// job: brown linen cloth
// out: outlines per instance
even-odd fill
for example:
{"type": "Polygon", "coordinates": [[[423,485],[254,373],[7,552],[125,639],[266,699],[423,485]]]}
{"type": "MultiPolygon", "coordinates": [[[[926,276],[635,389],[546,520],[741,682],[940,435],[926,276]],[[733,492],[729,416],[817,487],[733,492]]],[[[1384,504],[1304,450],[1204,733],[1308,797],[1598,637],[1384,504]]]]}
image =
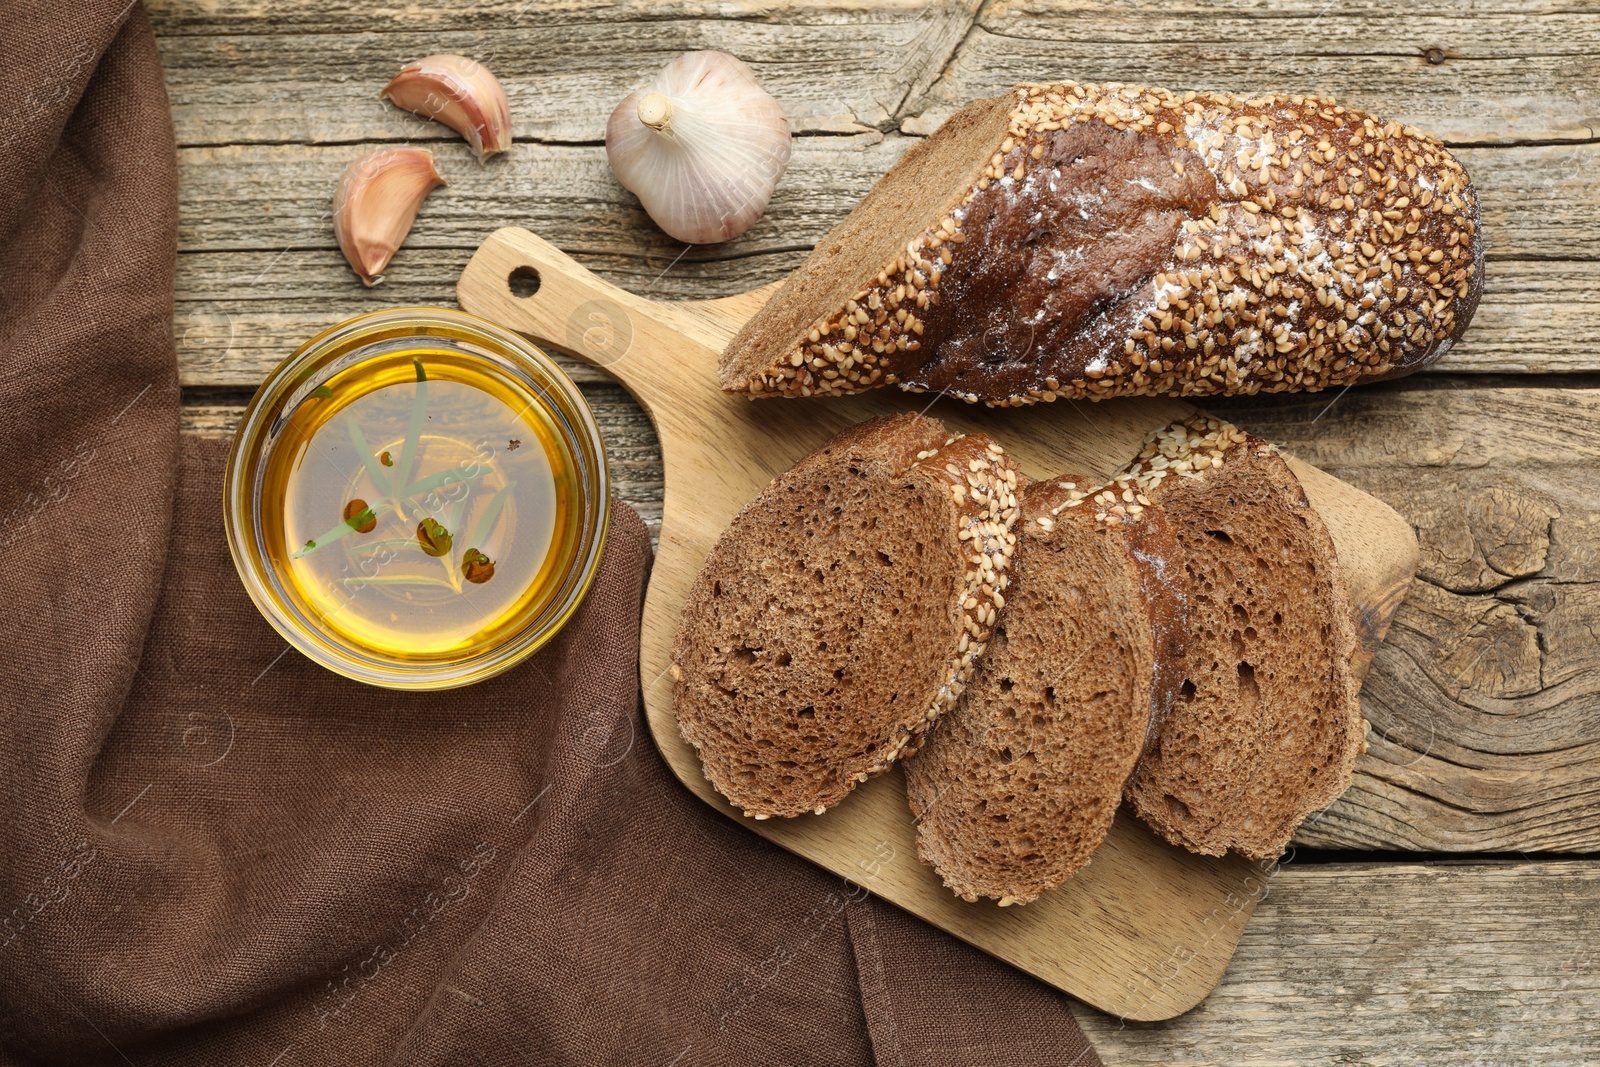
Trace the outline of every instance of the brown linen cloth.
{"type": "Polygon", "coordinates": [[[174,154],[161,74],[145,13],[114,3],[77,4],[0,2],[0,107],[11,110],[0,136],[0,519],[0,1064],[825,1064],[1099,1064],[1058,994],[774,847],[704,807],[665,768],[640,718],[636,650],[649,538],[637,515],[619,503],[598,580],[582,608],[552,645],[521,668],[466,690],[398,694],[339,679],[289,650],[248,602],[223,545],[220,482],[225,442],[178,435],[178,393],[170,332],[176,215],[174,154]]]}

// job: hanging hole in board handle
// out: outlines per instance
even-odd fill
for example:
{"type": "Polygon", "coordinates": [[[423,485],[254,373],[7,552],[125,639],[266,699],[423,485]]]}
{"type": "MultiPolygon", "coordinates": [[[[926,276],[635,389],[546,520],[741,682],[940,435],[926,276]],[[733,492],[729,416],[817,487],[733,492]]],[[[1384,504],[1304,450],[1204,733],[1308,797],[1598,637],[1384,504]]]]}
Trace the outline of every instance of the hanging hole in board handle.
{"type": "Polygon", "coordinates": [[[522,299],[532,298],[541,288],[541,278],[537,269],[527,266],[518,266],[511,271],[507,279],[508,288],[512,296],[522,299]]]}

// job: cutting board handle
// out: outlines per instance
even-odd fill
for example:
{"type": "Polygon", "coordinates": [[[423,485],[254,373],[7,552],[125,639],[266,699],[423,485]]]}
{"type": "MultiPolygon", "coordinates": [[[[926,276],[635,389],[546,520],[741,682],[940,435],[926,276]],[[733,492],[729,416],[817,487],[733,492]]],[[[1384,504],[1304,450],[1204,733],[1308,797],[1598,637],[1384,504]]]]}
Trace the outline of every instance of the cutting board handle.
{"type": "Polygon", "coordinates": [[[465,310],[526,334],[537,343],[557,348],[606,371],[632,392],[652,415],[657,404],[703,387],[716,391],[716,358],[740,325],[765,302],[777,285],[732,297],[706,301],[652,301],[607,283],[548,242],[523,229],[512,227],[496,231],[481,245],[464,270],[457,287],[458,299],[465,310]]]}

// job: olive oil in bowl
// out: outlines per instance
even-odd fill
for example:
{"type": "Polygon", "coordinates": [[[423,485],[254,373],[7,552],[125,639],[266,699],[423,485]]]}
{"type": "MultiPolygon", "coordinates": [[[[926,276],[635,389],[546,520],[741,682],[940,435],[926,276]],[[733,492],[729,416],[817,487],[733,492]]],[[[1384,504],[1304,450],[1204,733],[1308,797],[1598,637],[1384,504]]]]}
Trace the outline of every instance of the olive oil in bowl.
{"type": "Polygon", "coordinates": [[[298,647],[340,672],[379,684],[421,689],[463,684],[502,670],[547,639],[576,605],[593,571],[605,527],[604,451],[577,390],[532,345],[460,313],[412,311],[367,316],[323,335],[292,359],[263,387],[241,427],[229,469],[230,539],[246,585],[269,619],[298,647]]]}

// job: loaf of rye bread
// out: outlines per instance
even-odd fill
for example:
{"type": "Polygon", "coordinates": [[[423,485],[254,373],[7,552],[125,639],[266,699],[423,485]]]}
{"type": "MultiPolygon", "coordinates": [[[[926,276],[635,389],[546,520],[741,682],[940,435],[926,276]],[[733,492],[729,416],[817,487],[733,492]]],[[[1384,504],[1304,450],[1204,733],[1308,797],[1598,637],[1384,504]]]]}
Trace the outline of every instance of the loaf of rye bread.
{"type": "Polygon", "coordinates": [[[1166,518],[1129,480],[1094,488],[1082,477],[1062,476],[1024,490],[1012,587],[993,640],[961,700],[932,730],[916,758],[904,765],[908,796],[917,823],[918,852],[963,899],[996,898],[1000,904],[1026,903],[1064,882],[1088,862],[1110,829],[1126,783],[1153,727],[1163,717],[1183,677],[1184,605],[1181,552],[1166,518]]]}
{"type": "Polygon", "coordinates": [[[1182,548],[1188,596],[1183,684],[1127,785],[1126,796],[1138,816],[1164,838],[1198,853],[1220,855],[1229,849],[1257,861],[1279,855],[1304,817],[1329,805],[1349,786],[1365,732],[1351,660],[1357,642],[1348,597],[1331,537],[1276,447],[1202,414],[1154,434],[1129,471],[1148,499],[1164,511],[1182,548]]]}
{"type": "Polygon", "coordinates": [[[1476,195],[1462,165],[1434,137],[1315,97],[1179,92],[1133,86],[1027,85],[966,107],[902,157],[725,348],[719,371],[723,389],[756,397],[831,395],[890,385],[1000,405],[1125,395],[1210,395],[1323,389],[1407,374],[1441,357],[1464,332],[1480,298],[1484,265],[1476,195]]]}
{"type": "Polygon", "coordinates": [[[674,710],[684,736],[697,750],[707,777],[733,804],[755,818],[821,813],[896,759],[914,752],[925,730],[955,702],[989,640],[1004,600],[1015,543],[1018,475],[1000,447],[981,434],[953,435],[934,419],[904,413],[868,421],[826,443],[778,478],[736,516],[710,552],[689,593],[675,638],[672,666],[674,710]]]}

